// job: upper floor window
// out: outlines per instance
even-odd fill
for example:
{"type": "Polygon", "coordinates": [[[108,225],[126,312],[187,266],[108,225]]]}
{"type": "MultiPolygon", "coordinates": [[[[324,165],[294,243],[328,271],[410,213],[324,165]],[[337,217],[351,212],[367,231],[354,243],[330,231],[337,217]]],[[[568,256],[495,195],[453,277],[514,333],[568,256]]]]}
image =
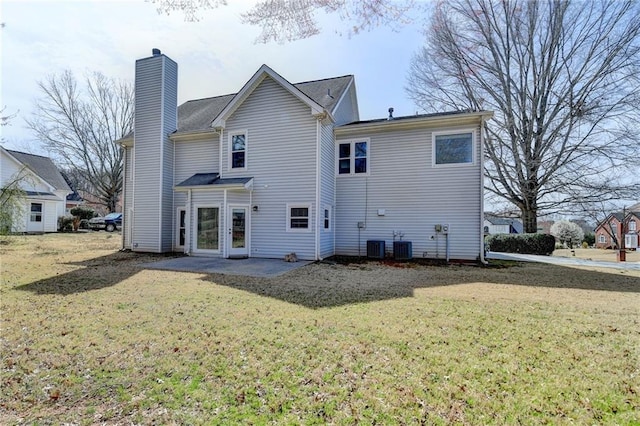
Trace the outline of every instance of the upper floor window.
{"type": "Polygon", "coordinates": [[[369,171],[369,139],[362,139],[360,140],[338,141],[337,157],[337,175],[344,175],[367,174],[369,171]]]}
{"type": "Polygon", "coordinates": [[[474,160],[474,142],[473,131],[468,132],[446,133],[434,133],[433,140],[433,165],[439,165],[468,164],[472,164],[474,160]]]}
{"type": "Polygon", "coordinates": [[[631,220],[629,223],[628,227],[629,231],[636,231],[637,229],[637,225],[635,220],[631,220]]]}
{"type": "Polygon", "coordinates": [[[246,132],[241,132],[237,133],[230,133],[230,169],[245,169],[247,160],[246,156],[247,150],[247,136],[246,132]]]}
{"type": "Polygon", "coordinates": [[[606,243],[606,239],[605,235],[601,234],[599,236],[599,243],[606,243]]]}

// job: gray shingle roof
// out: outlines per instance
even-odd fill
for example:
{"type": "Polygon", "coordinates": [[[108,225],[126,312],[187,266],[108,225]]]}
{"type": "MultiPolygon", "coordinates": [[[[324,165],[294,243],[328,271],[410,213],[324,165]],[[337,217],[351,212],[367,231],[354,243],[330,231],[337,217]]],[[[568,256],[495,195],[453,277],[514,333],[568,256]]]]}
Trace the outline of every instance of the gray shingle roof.
{"type": "Polygon", "coordinates": [[[208,130],[210,125],[213,120],[225,107],[233,98],[235,94],[226,95],[202,99],[187,101],[178,107],[178,128],[176,133],[208,130]]]}
{"type": "Polygon", "coordinates": [[[310,98],[330,112],[333,112],[333,108],[335,108],[336,104],[348,86],[353,77],[352,75],[347,75],[345,76],[337,77],[294,84],[294,86],[310,98]]]}
{"type": "Polygon", "coordinates": [[[31,169],[36,174],[52,186],[57,190],[65,190],[70,191],[71,189],[58,169],[49,157],[47,157],[10,150],[5,150],[8,152],[19,161],[31,169]]]}

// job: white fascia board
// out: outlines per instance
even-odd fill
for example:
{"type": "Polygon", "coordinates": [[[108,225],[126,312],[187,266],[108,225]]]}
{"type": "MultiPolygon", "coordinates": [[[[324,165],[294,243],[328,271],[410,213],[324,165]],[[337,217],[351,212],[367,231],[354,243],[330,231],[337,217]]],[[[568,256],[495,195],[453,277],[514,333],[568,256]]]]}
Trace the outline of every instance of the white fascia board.
{"type": "Polygon", "coordinates": [[[311,108],[311,114],[315,116],[323,114],[330,114],[321,106],[303,93],[292,84],[266,65],[262,65],[258,70],[212,122],[210,126],[214,128],[225,126],[225,122],[242,103],[259,85],[266,77],[270,77],[297,98],[311,108]]]}
{"type": "Polygon", "coordinates": [[[169,135],[169,139],[175,142],[188,141],[192,141],[205,140],[217,136],[219,132],[215,129],[212,129],[208,131],[200,131],[177,133],[173,133],[169,135]]]}

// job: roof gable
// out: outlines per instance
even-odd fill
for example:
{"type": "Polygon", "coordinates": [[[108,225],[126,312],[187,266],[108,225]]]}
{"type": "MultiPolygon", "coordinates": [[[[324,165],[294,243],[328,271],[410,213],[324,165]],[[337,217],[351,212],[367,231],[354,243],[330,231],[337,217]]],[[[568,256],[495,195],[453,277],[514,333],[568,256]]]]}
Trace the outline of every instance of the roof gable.
{"type": "Polygon", "coordinates": [[[54,190],[58,190],[71,191],[71,189],[62,175],[51,159],[48,157],[9,150],[4,150],[13,158],[25,166],[35,175],[54,190]]]}
{"type": "MultiPolygon", "coordinates": [[[[311,115],[319,115],[325,113],[329,113],[324,107],[270,68],[266,65],[262,65],[260,68],[226,106],[212,122],[210,127],[216,128],[225,126],[225,122],[260,84],[265,78],[269,77],[309,107],[311,115]]],[[[307,91],[313,91],[310,85],[306,87],[307,91]]]]}

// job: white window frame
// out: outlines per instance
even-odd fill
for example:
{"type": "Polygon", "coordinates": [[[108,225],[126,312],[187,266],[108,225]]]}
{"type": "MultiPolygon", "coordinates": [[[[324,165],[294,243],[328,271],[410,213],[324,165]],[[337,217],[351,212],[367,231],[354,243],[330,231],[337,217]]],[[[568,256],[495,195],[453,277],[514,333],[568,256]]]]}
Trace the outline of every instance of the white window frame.
{"type": "Polygon", "coordinates": [[[246,171],[248,167],[248,152],[249,138],[247,130],[239,130],[235,131],[229,132],[228,139],[228,171],[246,171]],[[245,139],[244,154],[244,167],[240,168],[240,167],[233,168],[233,136],[244,135],[245,139]]]}
{"type": "Polygon", "coordinates": [[[637,225],[635,220],[630,220],[629,223],[628,230],[631,231],[636,231],[637,229],[637,225]]]}
{"type": "Polygon", "coordinates": [[[30,204],[30,211],[29,209],[30,217],[30,222],[35,223],[43,223],[44,203],[32,202],[30,204]],[[39,205],[41,210],[37,211],[32,210],[34,205],[39,205]],[[39,220],[34,220],[34,218],[39,218],[39,220]]]}
{"type": "Polygon", "coordinates": [[[473,128],[462,128],[460,129],[444,131],[432,132],[432,167],[442,168],[453,167],[470,167],[477,164],[477,148],[476,133],[477,129],[473,128]],[[472,161],[467,163],[454,163],[436,164],[436,141],[438,136],[458,135],[461,134],[471,134],[472,150],[472,161]]]}
{"type": "Polygon", "coordinates": [[[330,232],[332,228],[332,210],[331,206],[327,205],[326,204],[323,208],[322,218],[322,228],[324,232],[330,232]],[[325,222],[328,221],[328,227],[325,227],[325,222]],[[326,216],[326,212],[328,212],[328,217],[326,216]]]}
{"type": "Polygon", "coordinates": [[[192,241],[193,252],[207,254],[205,253],[218,254],[222,252],[223,238],[222,228],[223,228],[222,208],[220,204],[210,204],[194,204],[193,208],[194,220],[194,226],[192,226],[192,241]],[[202,208],[218,208],[218,249],[198,249],[198,210],[202,208]]]}
{"type": "Polygon", "coordinates": [[[603,244],[606,243],[606,236],[604,234],[600,234],[599,237],[599,243],[603,244]]]}
{"type": "Polygon", "coordinates": [[[312,203],[287,203],[286,206],[286,232],[303,233],[308,233],[312,232],[312,216],[313,218],[312,209],[312,203]],[[294,208],[308,208],[308,214],[307,218],[308,220],[308,224],[307,228],[291,228],[291,218],[292,220],[291,211],[294,208]]]}
{"type": "Polygon", "coordinates": [[[335,174],[337,177],[354,176],[369,176],[371,172],[371,143],[370,138],[356,138],[358,139],[337,140],[335,147],[335,174]],[[365,173],[355,173],[355,144],[363,142],[367,144],[367,152],[366,159],[367,169],[365,173]],[[350,144],[350,172],[340,174],[340,144],[350,144]]]}

